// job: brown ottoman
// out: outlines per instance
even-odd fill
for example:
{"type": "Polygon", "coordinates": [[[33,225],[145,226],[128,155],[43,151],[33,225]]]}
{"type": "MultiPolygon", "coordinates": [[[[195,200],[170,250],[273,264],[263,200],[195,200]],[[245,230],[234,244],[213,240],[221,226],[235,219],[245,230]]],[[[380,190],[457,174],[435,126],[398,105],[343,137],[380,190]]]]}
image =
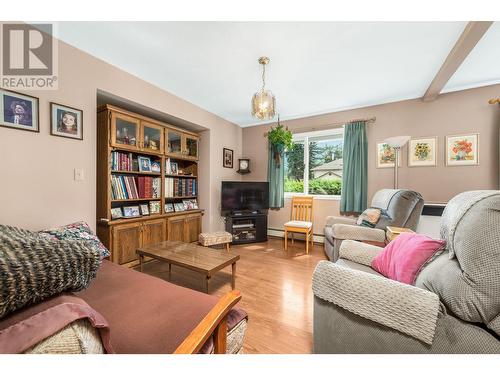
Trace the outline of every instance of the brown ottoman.
{"type": "Polygon", "coordinates": [[[219,231],[215,232],[207,232],[199,234],[199,243],[203,246],[209,247],[210,246],[222,244],[226,244],[226,249],[229,253],[229,246],[232,241],[232,237],[231,233],[223,231],[219,231]]]}

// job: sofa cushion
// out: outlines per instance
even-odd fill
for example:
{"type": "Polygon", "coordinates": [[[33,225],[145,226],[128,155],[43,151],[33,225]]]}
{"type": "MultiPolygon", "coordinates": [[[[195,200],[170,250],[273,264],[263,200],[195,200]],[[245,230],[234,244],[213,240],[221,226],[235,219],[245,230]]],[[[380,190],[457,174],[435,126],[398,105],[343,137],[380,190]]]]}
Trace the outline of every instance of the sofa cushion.
{"type": "Polygon", "coordinates": [[[285,227],[290,227],[307,228],[311,228],[312,226],[312,222],[303,221],[293,220],[294,221],[289,221],[284,224],[285,227]]]}
{"type": "Polygon", "coordinates": [[[82,221],[70,224],[59,227],[41,231],[40,233],[44,233],[50,235],[59,240],[85,240],[89,242],[94,248],[100,252],[102,258],[108,257],[110,254],[108,250],[102,243],[99,239],[92,231],[88,224],[82,221]]]}
{"type": "Polygon", "coordinates": [[[372,260],[371,264],[372,268],[389,278],[407,284],[413,285],[418,274],[424,265],[432,259],[437,252],[442,252],[447,242],[433,239],[424,235],[412,233],[402,233],[392,241],[372,260]]]}
{"type": "Polygon", "coordinates": [[[44,299],[65,291],[76,291],[86,288],[95,276],[100,264],[100,253],[88,241],[71,241],[67,240],[55,241],[48,239],[44,235],[7,226],[0,225],[0,272],[2,279],[0,286],[0,318],[25,306],[36,303],[44,299]]]}

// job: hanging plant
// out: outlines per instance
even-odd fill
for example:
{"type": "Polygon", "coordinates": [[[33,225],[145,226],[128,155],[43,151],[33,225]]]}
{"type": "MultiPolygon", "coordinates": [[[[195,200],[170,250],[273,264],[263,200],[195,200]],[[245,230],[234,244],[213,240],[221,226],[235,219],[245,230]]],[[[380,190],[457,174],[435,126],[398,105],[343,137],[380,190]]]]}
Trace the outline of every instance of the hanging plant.
{"type": "Polygon", "coordinates": [[[273,149],[274,153],[274,158],[276,166],[280,167],[282,155],[284,151],[289,150],[293,147],[292,132],[286,128],[281,125],[278,117],[278,124],[275,128],[271,127],[269,131],[265,135],[268,139],[269,143],[273,149]]]}

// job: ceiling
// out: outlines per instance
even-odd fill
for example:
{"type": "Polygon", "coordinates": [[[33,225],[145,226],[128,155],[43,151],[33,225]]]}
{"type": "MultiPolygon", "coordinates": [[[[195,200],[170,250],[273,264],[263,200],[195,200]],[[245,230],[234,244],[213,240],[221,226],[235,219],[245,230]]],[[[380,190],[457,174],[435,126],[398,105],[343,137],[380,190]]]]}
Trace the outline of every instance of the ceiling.
{"type": "MultiPolygon", "coordinates": [[[[123,69],[180,97],[243,127],[262,123],[250,115],[250,99],[261,86],[261,68],[256,60],[263,55],[269,56],[271,60],[267,69],[266,86],[276,95],[278,112],[283,120],[420,97],[423,95],[465,27],[467,22],[60,22],[56,29],[60,39],[101,59],[123,69]]],[[[443,90],[450,91],[500,82],[500,25],[495,22],[443,90]]]]}

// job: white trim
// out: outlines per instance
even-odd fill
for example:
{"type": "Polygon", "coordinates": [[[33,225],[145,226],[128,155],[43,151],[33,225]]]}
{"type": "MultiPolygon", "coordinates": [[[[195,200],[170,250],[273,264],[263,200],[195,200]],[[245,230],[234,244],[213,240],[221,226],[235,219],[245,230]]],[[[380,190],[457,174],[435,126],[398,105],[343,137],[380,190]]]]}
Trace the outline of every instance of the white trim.
{"type": "MultiPolygon", "coordinates": [[[[270,236],[278,237],[280,238],[284,238],[284,230],[271,228],[268,228],[267,233],[270,236]]],[[[324,243],[324,237],[323,235],[313,234],[313,241],[316,243],[324,243]]],[[[295,233],[299,240],[300,240],[301,233],[295,233]]]]}
{"type": "Polygon", "coordinates": [[[304,195],[305,196],[311,196],[315,198],[313,199],[324,200],[335,200],[340,201],[341,199],[341,195],[327,195],[309,194],[293,192],[285,192],[284,198],[286,199],[290,199],[294,196],[304,195]]]}
{"type": "Polygon", "coordinates": [[[302,141],[306,138],[325,136],[328,136],[343,135],[344,131],[344,127],[343,126],[324,130],[318,130],[299,133],[293,133],[293,137],[294,141],[302,141]]]}

